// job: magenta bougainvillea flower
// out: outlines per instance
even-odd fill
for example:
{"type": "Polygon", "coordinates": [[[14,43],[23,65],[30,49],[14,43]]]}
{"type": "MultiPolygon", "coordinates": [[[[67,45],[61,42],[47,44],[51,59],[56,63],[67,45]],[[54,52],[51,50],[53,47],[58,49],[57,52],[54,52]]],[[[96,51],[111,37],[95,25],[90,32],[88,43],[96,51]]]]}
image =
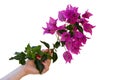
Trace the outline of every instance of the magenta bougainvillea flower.
{"type": "Polygon", "coordinates": [[[64,32],[61,36],[61,41],[65,41],[66,42],[71,39],[71,37],[70,33],[66,32],[64,32]]]}
{"type": "Polygon", "coordinates": [[[92,36],[92,28],[96,27],[88,23],[84,23],[86,24],[83,24],[83,29],[87,32],[89,32],[92,36]]]}
{"type": "Polygon", "coordinates": [[[57,23],[57,18],[56,20],[51,17],[50,18],[49,23],[45,23],[47,24],[47,28],[43,28],[44,30],[44,34],[46,33],[55,34],[53,33],[57,30],[56,21],[57,23]]]}
{"type": "Polygon", "coordinates": [[[72,56],[70,52],[69,51],[65,51],[63,54],[63,59],[64,57],[65,61],[70,63],[72,59],[72,56]]]}
{"type": "Polygon", "coordinates": [[[79,20],[79,21],[82,25],[89,22],[87,21],[89,20],[84,19],[86,18],[82,18],[80,19],[79,20]]]}
{"type": "Polygon", "coordinates": [[[58,16],[59,20],[62,21],[66,21],[65,10],[61,11],[59,11],[58,16]]]}
{"type": "Polygon", "coordinates": [[[60,21],[66,21],[71,24],[73,24],[77,21],[80,14],[78,12],[78,8],[77,7],[73,7],[70,5],[68,5],[66,9],[66,10],[59,11],[58,17],[60,21]]]}
{"type": "Polygon", "coordinates": [[[78,12],[78,8],[77,7],[73,7],[70,5],[68,5],[66,9],[66,11],[65,15],[67,19],[67,22],[71,24],[74,24],[77,20],[80,14],[78,12]]]}
{"type": "Polygon", "coordinates": [[[92,15],[89,11],[88,13],[88,9],[82,16],[82,17],[90,19],[88,18],[93,15],[93,13],[92,15]]]}

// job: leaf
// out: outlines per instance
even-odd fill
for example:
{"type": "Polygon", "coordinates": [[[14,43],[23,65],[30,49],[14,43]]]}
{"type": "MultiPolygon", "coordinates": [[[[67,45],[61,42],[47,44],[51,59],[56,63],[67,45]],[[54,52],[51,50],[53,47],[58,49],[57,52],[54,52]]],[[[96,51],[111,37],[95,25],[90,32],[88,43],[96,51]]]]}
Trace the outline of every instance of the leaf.
{"type": "Polygon", "coordinates": [[[59,33],[62,34],[67,31],[63,29],[64,30],[58,30],[59,33]]]}
{"type": "Polygon", "coordinates": [[[42,43],[49,49],[50,47],[48,43],[44,41],[39,41],[42,43]]]}
{"type": "Polygon", "coordinates": [[[65,41],[61,41],[62,47],[65,45],[65,41]]]}
{"type": "Polygon", "coordinates": [[[32,48],[29,43],[26,48],[25,46],[26,57],[31,60],[34,60],[35,58],[35,54],[32,50],[32,48]]]}
{"type": "Polygon", "coordinates": [[[41,50],[40,49],[40,53],[37,53],[41,56],[45,55],[43,54],[45,53],[41,50]]]}
{"type": "Polygon", "coordinates": [[[39,46],[32,46],[32,48],[31,48],[33,53],[36,54],[34,53],[38,53],[38,55],[41,51],[41,45],[37,45],[39,46]]]}
{"type": "Polygon", "coordinates": [[[23,64],[25,64],[26,54],[23,52],[16,52],[15,55],[17,55],[8,59],[10,60],[14,60],[12,59],[19,60],[19,64],[25,65],[23,64]]]}
{"type": "Polygon", "coordinates": [[[58,58],[57,53],[53,52],[53,64],[58,58]]]}
{"type": "Polygon", "coordinates": [[[25,46],[25,52],[27,52],[31,51],[31,47],[29,43],[26,48],[25,46]]]}
{"type": "Polygon", "coordinates": [[[34,58],[30,57],[32,56],[31,51],[31,47],[29,43],[25,48],[26,55],[28,59],[32,60],[34,58]]]}
{"type": "Polygon", "coordinates": [[[79,25],[80,24],[76,22],[75,25],[80,32],[83,33],[83,28],[79,25]]]}
{"type": "Polygon", "coordinates": [[[43,62],[48,59],[47,55],[45,54],[44,54],[41,59],[42,63],[43,62]]]}
{"type": "Polygon", "coordinates": [[[54,45],[55,48],[58,48],[60,46],[60,42],[57,41],[54,45]]]}
{"type": "Polygon", "coordinates": [[[28,53],[27,52],[26,57],[31,60],[35,60],[35,54],[33,53],[28,53]]]}
{"type": "Polygon", "coordinates": [[[27,62],[24,60],[19,60],[19,64],[25,65],[24,64],[27,62]]]}
{"type": "Polygon", "coordinates": [[[65,27],[68,29],[69,30],[73,30],[73,25],[69,25],[65,27]]]}
{"type": "Polygon", "coordinates": [[[71,37],[73,37],[74,34],[72,30],[69,31],[71,37]]]}
{"type": "Polygon", "coordinates": [[[34,62],[36,66],[36,67],[39,71],[40,75],[41,74],[44,68],[44,66],[41,61],[36,59],[34,62]]]}

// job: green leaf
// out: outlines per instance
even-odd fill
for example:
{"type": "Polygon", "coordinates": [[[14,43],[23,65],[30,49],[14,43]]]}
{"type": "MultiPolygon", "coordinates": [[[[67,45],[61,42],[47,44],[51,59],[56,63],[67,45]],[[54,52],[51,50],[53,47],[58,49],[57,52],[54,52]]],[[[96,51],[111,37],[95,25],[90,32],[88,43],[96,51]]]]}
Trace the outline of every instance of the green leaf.
{"type": "Polygon", "coordinates": [[[68,29],[69,30],[73,30],[73,25],[69,25],[65,27],[68,29]]]}
{"type": "Polygon", "coordinates": [[[58,48],[60,46],[60,42],[58,40],[54,45],[55,48],[58,48]]]}
{"type": "Polygon", "coordinates": [[[39,41],[42,43],[49,49],[50,47],[48,43],[44,41],[39,41]]]}
{"type": "Polygon", "coordinates": [[[65,41],[61,41],[62,47],[65,45],[65,41]]]}
{"type": "Polygon", "coordinates": [[[80,24],[76,22],[75,25],[80,32],[83,33],[83,28],[79,25],[80,24]]]}
{"type": "Polygon", "coordinates": [[[69,31],[71,37],[73,37],[74,34],[72,30],[69,31]]]}
{"type": "Polygon", "coordinates": [[[11,60],[16,59],[14,60],[19,60],[19,63],[23,65],[25,64],[26,54],[23,52],[16,52],[15,54],[16,56],[10,58],[9,60],[11,60]]]}
{"type": "Polygon", "coordinates": [[[29,43],[26,48],[25,46],[25,52],[27,52],[27,53],[31,51],[31,47],[29,43]]]}
{"type": "Polygon", "coordinates": [[[58,58],[57,53],[53,52],[53,64],[58,58]]]}
{"type": "Polygon", "coordinates": [[[45,55],[44,54],[44,52],[40,50],[40,53],[37,53],[41,56],[45,55]]]}
{"type": "Polygon", "coordinates": [[[28,54],[26,54],[28,59],[32,59],[31,55],[32,57],[31,48],[30,44],[28,44],[25,48],[25,52],[28,54]]]}
{"type": "Polygon", "coordinates": [[[36,59],[34,62],[36,66],[36,67],[39,71],[40,75],[41,74],[44,68],[44,66],[41,61],[36,59]]]}
{"type": "Polygon", "coordinates": [[[62,34],[67,31],[63,29],[64,30],[58,30],[59,33],[62,34]]]}
{"type": "Polygon", "coordinates": [[[44,54],[41,59],[42,63],[43,62],[48,59],[47,55],[45,54],[44,54]]]}
{"type": "Polygon", "coordinates": [[[24,60],[19,60],[19,64],[25,65],[24,64],[27,62],[24,60]]]}
{"type": "Polygon", "coordinates": [[[32,46],[32,48],[31,48],[33,53],[36,54],[34,53],[38,53],[38,55],[41,51],[41,45],[37,45],[39,46],[32,46]]]}
{"type": "Polygon", "coordinates": [[[28,53],[27,52],[26,57],[31,60],[35,60],[35,54],[33,53],[28,53]]]}
{"type": "Polygon", "coordinates": [[[31,60],[34,60],[35,58],[35,54],[32,50],[32,48],[29,43],[26,48],[25,46],[26,57],[31,60]]]}

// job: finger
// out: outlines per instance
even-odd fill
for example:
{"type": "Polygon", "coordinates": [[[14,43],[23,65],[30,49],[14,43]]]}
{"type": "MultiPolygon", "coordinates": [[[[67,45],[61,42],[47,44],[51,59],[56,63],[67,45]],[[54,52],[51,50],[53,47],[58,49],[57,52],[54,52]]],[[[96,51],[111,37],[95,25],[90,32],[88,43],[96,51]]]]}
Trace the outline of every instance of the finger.
{"type": "Polygon", "coordinates": [[[32,74],[39,74],[39,71],[34,67],[32,68],[31,69],[32,74]]]}
{"type": "Polygon", "coordinates": [[[49,66],[50,66],[51,62],[50,58],[49,60],[48,58],[44,63],[49,66]]]}
{"type": "Polygon", "coordinates": [[[42,74],[48,71],[49,70],[49,66],[45,63],[43,63],[44,67],[43,72],[42,70],[42,74]]]}

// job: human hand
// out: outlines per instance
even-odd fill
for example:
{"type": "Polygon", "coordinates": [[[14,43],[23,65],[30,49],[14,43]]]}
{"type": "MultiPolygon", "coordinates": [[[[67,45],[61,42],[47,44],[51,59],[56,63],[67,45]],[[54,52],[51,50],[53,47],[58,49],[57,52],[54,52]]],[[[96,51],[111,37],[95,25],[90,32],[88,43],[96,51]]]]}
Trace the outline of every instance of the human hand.
{"type": "MultiPolygon", "coordinates": [[[[1,80],[19,80],[23,77],[29,74],[39,74],[39,71],[38,71],[34,62],[34,60],[28,60],[25,65],[23,65],[19,67],[4,77],[0,79],[1,80]]],[[[51,65],[51,61],[52,60],[48,59],[43,62],[42,63],[44,66],[44,68],[41,74],[42,74],[48,71],[49,69],[50,63],[51,65]]],[[[52,57],[52,50],[50,50],[46,49],[48,50],[41,50],[44,52],[48,52],[52,57]]]]}
{"type": "MultiPolygon", "coordinates": [[[[37,69],[35,63],[34,65],[34,60],[28,60],[24,66],[24,71],[25,69],[26,74],[39,74],[39,71],[37,69]]],[[[49,59],[45,60],[47,61],[42,62],[44,66],[44,68],[42,72],[42,74],[48,71],[49,69],[50,63],[51,65],[51,60],[49,59]]],[[[49,50],[43,50],[43,52],[49,52],[50,55],[52,55],[52,54],[51,50],[47,51],[49,50]]]]}

